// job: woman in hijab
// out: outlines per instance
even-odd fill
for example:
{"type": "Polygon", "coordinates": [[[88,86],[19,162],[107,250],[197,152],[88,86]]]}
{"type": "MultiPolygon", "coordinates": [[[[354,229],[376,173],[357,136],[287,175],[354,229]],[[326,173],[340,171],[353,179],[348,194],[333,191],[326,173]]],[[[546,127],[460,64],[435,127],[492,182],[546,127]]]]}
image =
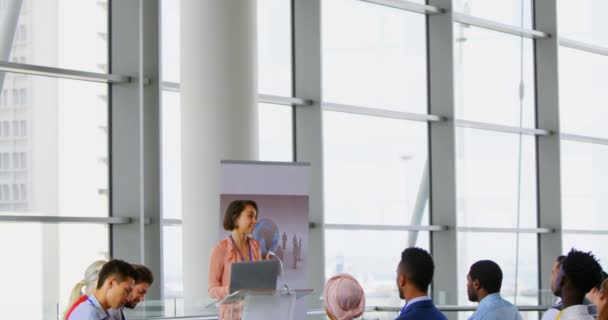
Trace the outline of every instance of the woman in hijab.
{"type": "Polygon", "coordinates": [[[365,307],[365,299],[364,292],[362,288],[355,278],[348,274],[343,274],[336,275],[327,281],[324,291],[324,297],[327,316],[332,320],[351,320],[361,316],[363,314],[365,307]]]}

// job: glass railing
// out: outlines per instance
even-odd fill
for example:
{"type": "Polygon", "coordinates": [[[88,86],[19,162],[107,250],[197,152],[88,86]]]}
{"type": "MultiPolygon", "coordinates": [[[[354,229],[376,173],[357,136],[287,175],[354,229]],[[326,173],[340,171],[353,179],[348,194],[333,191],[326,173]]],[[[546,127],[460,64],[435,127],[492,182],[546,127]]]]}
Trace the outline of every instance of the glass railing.
{"type": "MultiPolygon", "coordinates": [[[[213,299],[200,299],[196,301],[188,301],[188,308],[183,298],[171,298],[173,299],[155,300],[147,300],[138,304],[135,309],[125,309],[125,315],[127,319],[132,320],[154,319],[158,320],[167,319],[186,319],[190,320],[209,319],[218,319],[218,308],[213,304],[217,301],[213,299]]],[[[369,303],[362,319],[371,320],[392,320],[396,318],[402,307],[400,300],[386,298],[386,305],[379,304],[379,299],[369,299],[369,301],[373,301],[373,305],[369,303]]],[[[550,306],[528,305],[517,305],[524,319],[539,319],[539,312],[545,312],[550,306]]],[[[476,304],[458,306],[452,305],[438,305],[437,307],[443,312],[447,314],[458,314],[467,315],[476,310],[476,304]]],[[[313,306],[306,310],[306,320],[319,319],[327,319],[322,301],[320,299],[317,304],[316,301],[313,306]]],[[[63,310],[65,310],[65,306],[61,305],[52,308],[57,310],[56,316],[50,319],[63,320],[63,310]]],[[[548,291],[546,294],[541,292],[541,301],[546,301],[553,302],[554,298],[548,291]]]]}

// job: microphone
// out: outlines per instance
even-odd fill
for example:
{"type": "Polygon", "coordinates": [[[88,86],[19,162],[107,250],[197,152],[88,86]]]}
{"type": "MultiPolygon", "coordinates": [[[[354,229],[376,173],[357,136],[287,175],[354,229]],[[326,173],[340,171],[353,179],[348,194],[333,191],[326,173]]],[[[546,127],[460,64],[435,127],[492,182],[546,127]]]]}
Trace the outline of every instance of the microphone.
{"type": "MultiPolygon", "coordinates": [[[[285,273],[282,261],[275,253],[269,250],[268,253],[269,254],[273,256],[278,260],[280,268],[280,274],[284,281],[284,275],[285,273]]],[[[283,289],[289,290],[289,287],[285,284],[283,284],[283,289]]]]}

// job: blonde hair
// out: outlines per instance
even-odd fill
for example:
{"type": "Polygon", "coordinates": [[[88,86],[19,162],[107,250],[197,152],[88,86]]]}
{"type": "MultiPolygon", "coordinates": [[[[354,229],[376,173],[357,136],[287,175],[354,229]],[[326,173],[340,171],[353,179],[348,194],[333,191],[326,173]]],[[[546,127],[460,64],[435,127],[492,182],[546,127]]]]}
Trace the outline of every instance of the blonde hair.
{"type": "MultiPolygon", "coordinates": [[[[608,300],[604,305],[598,312],[597,320],[608,320],[608,300]]],[[[608,278],[602,282],[601,288],[600,290],[604,297],[604,299],[608,299],[608,278]]]]}
{"type": "Polygon", "coordinates": [[[96,290],[99,273],[106,261],[102,260],[98,260],[89,265],[85,271],[83,279],[76,284],[71,291],[69,300],[65,311],[64,312],[64,319],[66,319],[68,312],[73,304],[82,297],[83,294],[82,289],[85,288],[84,294],[88,294],[95,289],[96,290]]]}

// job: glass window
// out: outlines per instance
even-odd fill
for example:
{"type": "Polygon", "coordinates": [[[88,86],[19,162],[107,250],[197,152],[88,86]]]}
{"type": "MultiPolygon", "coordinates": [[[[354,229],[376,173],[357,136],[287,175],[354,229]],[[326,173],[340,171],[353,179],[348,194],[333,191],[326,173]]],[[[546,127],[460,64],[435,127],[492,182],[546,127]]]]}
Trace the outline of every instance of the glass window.
{"type": "Polygon", "coordinates": [[[498,227],[513,228],[518,226],[518,210],[521,228],[535,228],[537,224],[536,189],[536,162],[534,137],[514,134],[464,128],[458,128],[456,132],[457,136],[457,191],[458,225],[473,227],[498,227]],[[520,165],[520,151],[521,153],[521,168],[520,165]]]}
{"type": "Polygon", "coordinates": [[[608,22],[604,13],[608,12],[608,3],[604,0],[577,0],[575,1],[557,1],[558,5],[558,27],[560,36],[571,39],[599,45],[608,46],[608,35],[605,31],[608,27],[608,22]]]}
{"type": "Polygon", "coordinates": [[[263,104],[262,102],[259,106],[259,159],[263,161],[280,161],[289,162],[293,161],[293,124],[292,107],[281,105],[263,104]]]}
{"type": "Polygon", "coordinates": [[[424,15],[355,0],[322,1],[323,79],[323,101],[417,113],[427,113],[426,26],[424,15]]]}
{"type": "Polygon", "coordinates": [[[283,96],[292,96],[291,37],[291,1],[287,0],[265,0],[257,2],[258,8],[257,26],[258,28],[258,69],[259,75],[258,92],[265,94],[269,94],[283,96]]]}
{"type": "MultiPolygon", "coordinates": [[[[467,275],[472,264],[480,260],[492,260],[499,265],[503,273],[501,295],[507,300],[518,305],[538,305],[538,267],[536,262],[538,254],[537,243],[537,235],[531,234],[497,233],[477,232],[458,232],[458,282],[459,294],[458,305],[477,305],[468,300],[466,289],[467,275]],[[519,236],[519,248],[517,245],[519,236]],[[517,298],[515,293],[517,289],[517,298]]],[[[460,319],[465,319],[472,313],[461,313],[460,319]]]]}
{"type": "Polygon", "coordinates": [[[180,28],[180,11],[181,1],[169,0],[160,0],[161,10],[161,32],[162,34],[161,39],[162,81],[165,81],[179,83],[180,81],[180,28]]]}
{"type": "Polygon", "coordinates": [[[162,245],[163,255],[164,299],[179,298],[183,298],[183,257],[182,234],[182,225],[175,225],[169,226],[165,225],[163,228],[163,247],[162,245]]]}
{"type": "Polygon", "coordinates": [[[586,229],[603,230],[608,229],[608,221],[605,216],[608,211],[608,204],[606,200],[606,190],[608,190],[608,155],[608,146],[562,140],[561,147],[562,160],[561,165],[562,213],[562,225],[564,229],[586,229]]]}
{"type": "Polygon", "coordinates": [[[427,161],[427,127],[426,123],[325,111],[324,116],[324,168],[325,223],[359,224],[428,225],[428,209],[426,205],[428,198],[428,175],[425,169],[427,161]],[[417,214],[413,214],[418,200],[422,211],[417,214]]]}
{"type": "Polygon", "coordinates": [[[608,109],[605,103],[608,99],[608,57],[565,47],[560,47],[559,53],[560,119],[561,132],[570,133],[604,138],[608,138],[608,128],[603,120],[608,117],[608,109]]]}
{"type": "MultiPolygon", "coordinates": [[[[109,44],[107,37],[103,38],[97,35],[108,33],[108,9],[107,0],[91,1],[67,0],[50,1],[42,0],[25,0],[21,6],[14,6],[20,1],[14,1],[6,10],[15,9],[19,10],[12,13],[19,15],[18,26],[6,26],[14,29],[16,40],[21,32],[21,40],[25,40],[25,30],[28,30],[30,41],[14,44],[12,52],[13,56],[21,56],[25,55],[32,57],[31,64],[96,72],[100,72],[97,64],[107,64],[109,44]]],[[[0,30],[1,34],[6,34],[9,30],[0,30]]]]}
{"type": "Polygon", "coordinates": [[[59,303],[62,312],[69,297],[70,291],[77,282],[81,281],[85,270],[93,261],[108,258],[109,244],[109,238],[108,227],[104,225],[94,225],[72,224],[59,225],[30,223],[0,223],[0,250],[5,260],[14,262],[0,264],[0,273],[8,275],[3,281],[5,286],[12,289],[0,291],[0,299],[4,305],[13,306],[3,311],[3,318],[11,319],[57,319],[57,304],[59,303]]]}
{"type": "Polygon", "coordinates": [[[161,109],[162,115],[161,121],[162,131],[161,139],[162,165],[162,195],[163,219],[181,219],[182,215],[181,198],[181,125],[180,98],[180,93],[168,91],[162,91],[162,105],[161,109]]]}
{"type": "Polygon", "coordinates": [[[366,305],[401,306],[403,302],[399,297],[396,284],[396,270],[401,257],[401,252],[406,248],[413,245],[429,250],[430,245],[429,232],[419,232],[414,243],[408,243],[409,232],[403,231],[347,230],[325,230],[325,274],[326,280],[338,273],[344,272],[352,274],[361,284],[366,294],[366,305]]]}
{"type": "Polygon", "coordinates": [[[532,0],[495,0],[491,1],[481,0],[454,0],[453,5],[455,11],[498,22],[515,26],[519,26],[530,29],[532,25],[532,0]]]}
{"type": "MultiPolygon", "coordinates": [[[[98,97],[107,93],[108,88],[107,84],[30,76],[20,76],[27,80],[27,100],[32,102],[22,108],[10,112],[0,113],[0,120],[9,123],[16,121],[24,121],[32,129],[32,134],[25,139],[15,136],[0,144],[0,152],[7,155],[2,164],[4,168],[16,175],[0,175],[0,183],[28,183],[31,187],[25,209],[14,207],[5,207],[3,212],[22,211],[32,214],[58,216],[109,216],[109,200],[107,195],[98,194],[100,189],[109,189],[109,169],[107,163],[101,163],[98,158],[108,158],[108,133],[99,127],[108,127],[108,104],[98,97]],[[13,164],[8,167],[9,159],[13,164]]],[[[10,83],[15,75],[7,74],[5,84],[10,83]]]]}
{"type": "Polygon", "coordinates": [[[534,114],[535,98],[533,44],[532,40],[497,32],[455,23],[454,27],[455,39],[455,89],[456,117],[460,119],[514,126],[535,127],[535,118],[534,114]],[[520,99],[520,85],[523,95],[523,99],[520,99]]]}

